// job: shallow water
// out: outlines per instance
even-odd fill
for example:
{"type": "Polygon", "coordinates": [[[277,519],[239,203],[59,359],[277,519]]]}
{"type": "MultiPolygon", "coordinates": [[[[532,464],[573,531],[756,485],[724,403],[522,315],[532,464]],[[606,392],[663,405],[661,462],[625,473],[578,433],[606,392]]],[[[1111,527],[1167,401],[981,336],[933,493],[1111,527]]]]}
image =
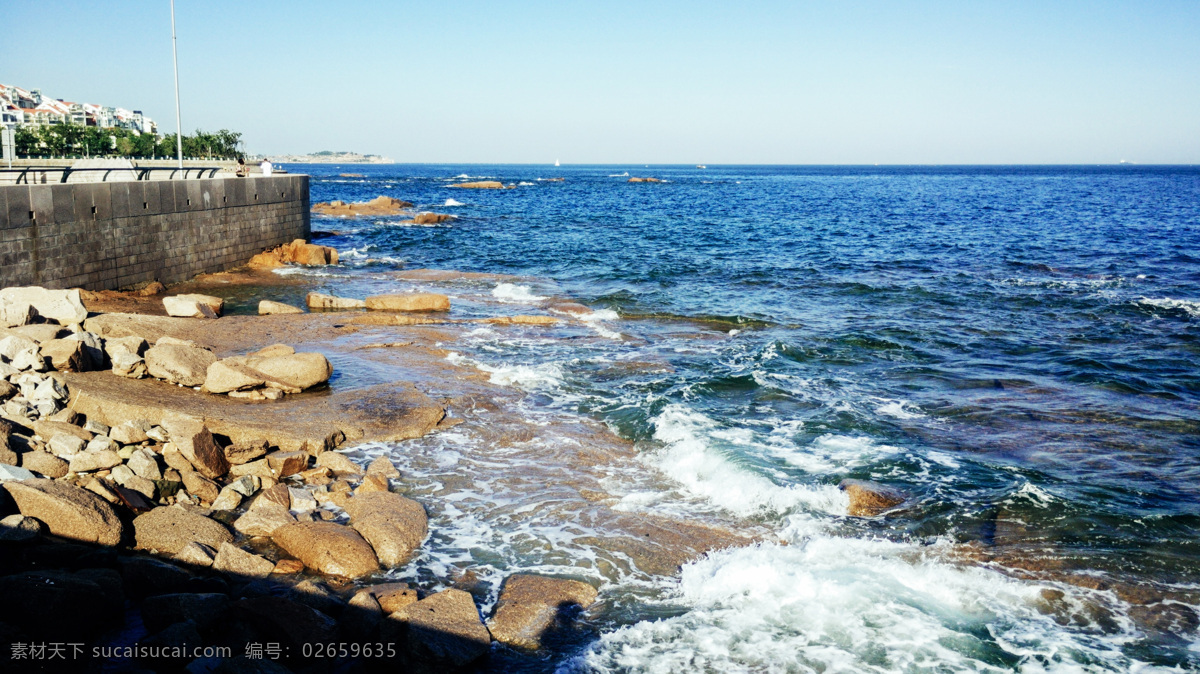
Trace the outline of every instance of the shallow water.
{"type": "Polygon", "coordinates": [[[343,269],[292,270],[350,297],[415,288],[449,293],[458,317],[544,312],[552,298],[580,300],[595,312],[560,328],[486,327],[444,345],[456,361],[529,393],[519,403],[531,424],[566,429],[581,417],[602,422],[633,445],[632,455],[583,470],[619,513],[674,516],[763,534],[759,545],[713,553],[671,574],[655,573],[603,544],[608,525],[549,484],[521,484],[523,461],[570,482],[571,458],[589,440],[554,433],[493,448],[464,428],[393,446],[364,446],[363,453],[387,452],[401,464],[406,488],[431,505],[435,535],[405,574],[437,582],[469,567],[493,600],[497,579],[520,567],[584,578],[600,585],[602,604],[588,615],[591,630],[535,663],[497,654],[494,667],[576,671],[1128,671],[1200,667],[1200,370],[1200,168],[1067,168],[571,167],[396,165],[287,167],[312,174],[313,202],[392,196],[459,218],[439,226],[404,226],[398,218],[312,219],[347,263],[343,269]],[[881,481],[909,494],[906,506],[884,518],[849,518],[837,482],[848,477],[881,481]],[[424,267],[517,275],[512,280],[406,281],[393,272],[424,267]],[[466,175],[518,185],[514,190],[456,190],[447,186],[466,175]],[[625,174],[666,178],[664,184],[626,183],[625,174]]]}

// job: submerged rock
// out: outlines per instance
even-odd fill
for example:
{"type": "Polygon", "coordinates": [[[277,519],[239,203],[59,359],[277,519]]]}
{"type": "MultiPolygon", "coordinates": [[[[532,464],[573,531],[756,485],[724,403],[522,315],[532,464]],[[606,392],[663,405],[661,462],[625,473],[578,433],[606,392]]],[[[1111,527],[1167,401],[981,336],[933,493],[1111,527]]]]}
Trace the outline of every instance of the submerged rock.
{"type": "Polygon", "coordinates": [[[284,303],[267,300],[261,300],[258,306],[258,315],[264,315],[287,314],[297,314],[304,313],[303,309],[290,305],[284,303]]]}
{"type": "Polygon", "coordinates": [[[347,309],[360,309],[366,307],[365,301],[356,299],[338,297],[321,293],[311,292],[306,295],[306,303],[308,307],[316,309],[342,310],[347,309]]]}
{"type": "Polygon", "coordinates": [[[320,215],[350,217],[359,216],[385,216],[402,214],[405,210],[413,207],[413,203],[388,197],[381,195],[367,202],[349,203],[338,201],[317,203],[312,206],[312,211],[320,215]]]}
{"type": "Polygon", "coordinates": [[[380,311],[418,312],[437,311],[450,311],[450,301],[447,296],[434,293],[402,293],[398,294],[379,295],[367,297],[365,303],[366,309],[380,311]]]}
{"type": "Polygon", "coordinates": [[[906,501],[903,493],[895,489],[874,482],[850,479],[845,479],[837,486],[849,496],[850,503],[847,511],[849,515],[860,517],[873,517],[906,501]]]}
{"type": "Polygon", "coordinates": [[[506,189],[506,187],[501,181],[476,181],[472,182],[467,182],[450,185],[449,187],[467,189],[506,189]]]}

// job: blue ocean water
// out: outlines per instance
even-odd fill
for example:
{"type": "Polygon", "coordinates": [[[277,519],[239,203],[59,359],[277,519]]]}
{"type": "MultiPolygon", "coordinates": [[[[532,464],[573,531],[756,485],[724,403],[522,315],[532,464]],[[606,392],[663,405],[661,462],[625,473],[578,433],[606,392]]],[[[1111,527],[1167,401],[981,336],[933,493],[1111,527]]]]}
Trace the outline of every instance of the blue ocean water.
{"type": "Polygon", "coordinates": [[[600,420],[629,441],[664,487],[627,493],[621,507],[676,512],[734,527],[750,521],[778,538],[753,547],[715,553],[646,591],[610,574],[598,576],[611,609],[594,616],[595,636],[540,666],[575,671],[1118,671],[1200,666],[1200,167],[898,167],[402,165],[290,166],[288,170],[311,174],[313,202],[393,196],[458,218],[441,226],[404,226],[395,218],[313,219],[349,264],[318,278],[332,291],[351,296],[395,287],[387,271],[428,268],[511,274],[530,280],[503,284],[481,281],[479,292],[517,307],[536,308],[552,298],[570,298],[593,309],[588,329],[513,338],[485,331],[451,348],[499,380],[530,390],[530,406],[600,420]],[[844,478],[872,479],[903,491],[909,499],[899,512],[878,518],[848,518],[837,483],[844,478]],[[455,190],[448,185],[469,178],[511,182],[512,190],[455,190]],[[614,362],[662,364],[662,368],[613,367],[614,362]],[[662,183],[628,183],[628,176],[654,176],[662,183]]]}

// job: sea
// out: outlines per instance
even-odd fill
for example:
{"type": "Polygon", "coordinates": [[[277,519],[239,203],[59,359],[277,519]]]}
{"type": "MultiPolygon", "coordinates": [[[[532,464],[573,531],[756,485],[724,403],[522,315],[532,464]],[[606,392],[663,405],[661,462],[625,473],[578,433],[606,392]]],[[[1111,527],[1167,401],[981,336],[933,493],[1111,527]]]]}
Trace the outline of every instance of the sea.
{"type": "Polygon", "coordinates": [[[494,671],[590,672],[1167,672],[1200,668],[1200,166],[919,166],[395,165],[284,165],[289,172],[310,174],[312,202],[392,196],[456,218],[434,226],[404,225],[399,217],[312,219],[318,242],[340,250],[340,268],[286,269],[342,296],[427,289],[452,295],[454,318],[551,312],[553,302],[580,302],[588,312],[559,326],[479,326],[442,345],[450,361],[519,391],[522,414],[547,432],[497,449],[453,428],[417,440],[359,447],[363,457],[386,453],[401,467],[403,489],[428,504],[433,534],[418,558],[398,575],[437,584],[463,569],[484,583],[477,592],[485,615],[505,574],[525,570],[586,580],[600,589],[600,601],[582,616],[584,627],[547,653],[527,657],[498,648],[487,667],[494,671]],[[670,570],[648,570],[602,544],[605,531],[543,481],[520,480],[521,472],[559,463],[564,485],[577,462],[602,485],[604,508],[628,516],[672,518],[746,533],[753,543],[716,550],[670,570]],[[904,504],[874,517],[848,517],[843,479],[871,480],[904,493],[904,504]],[[631,456],[601,464],[578,436],[553,436],[573,418],[605,426],[630,448],[631,456]],[[512,276],[441,283],[399,280],[394,271],[435,268],[512,276]],[[451,184],[498,179],[513,189],[464,191],[451,184]]]}

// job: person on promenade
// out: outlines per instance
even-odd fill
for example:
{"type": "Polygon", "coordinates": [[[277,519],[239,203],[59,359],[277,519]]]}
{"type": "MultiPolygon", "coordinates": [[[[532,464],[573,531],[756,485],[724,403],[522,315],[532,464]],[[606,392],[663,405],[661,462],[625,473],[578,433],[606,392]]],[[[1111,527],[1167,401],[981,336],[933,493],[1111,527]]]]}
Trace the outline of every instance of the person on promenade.
{"type": "Polygon", "coordinates": [[[246,165],[244,156],[237,154],[237,160],[238,166],[236,172],[236,177],[246,177],[249,172],[249,167],[246,165]]]}
{"type": "Polygon", "coordinates": [[[260,165],[261,170],[263,176],[270,176],[272,173],[272,165],[269,159],[264,158],[260,165]]]}

